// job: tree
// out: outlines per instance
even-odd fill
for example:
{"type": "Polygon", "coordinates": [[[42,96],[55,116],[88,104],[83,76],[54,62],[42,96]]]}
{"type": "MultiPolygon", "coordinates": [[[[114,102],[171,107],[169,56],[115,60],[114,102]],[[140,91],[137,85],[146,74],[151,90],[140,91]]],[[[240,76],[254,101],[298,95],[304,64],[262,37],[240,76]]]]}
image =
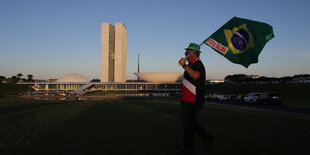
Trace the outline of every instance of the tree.
{"type": "Polygon", "coordinates": [[[242,82],[247,81],[252,78],[250,78],[250,77],[244,74],[236,74],[232,75],[229,75],[224,78],[226,82],[227,81],[236,82],[242,82]]]}
{"type": "Polygon", "coordinates": [[[22,73],[18,73],[17,76],[19,78],[20,78],[24,75],[22,73]]]}
{"type": "Polygon", "coordinates": [[[6,80],[6,77],[4,76],[0,76],[0,83],[3,83],[4,80],[6,80]]]}
{"type": "Polygon", "coordinates": [[[305,78],[310,77],[310,75],[308,74],[300,74],[298,75],[294,75],[293,78],[305,78]]]}
{"type": "Polygon", "coordinates": [[[100,82],[100,79],[93,79],[89,82],[100,82]]]}
{"type": "Polygon", "coordinates": [[[27,76],[27,80],[28,82],[32,82],[33,80],[33,75],[29,74],[27,76]]]}
{"type": "Polygon", "coordinates": [[[22,73],[18,73],[17,76],[18,81],[17,82],[21,80],[21,77],[24,75],[22,73]]]}
{"type": "Polygon", "coordinates": [[[10,79],[12,83],[17,83],[19,80],[17,76],[12,76],[10,79]]]}
{"type": "Polygon", "coordinates": [[[27,79],[23,78],[21,78],[20,81],[25,82],[27,82],[27,79]]]}

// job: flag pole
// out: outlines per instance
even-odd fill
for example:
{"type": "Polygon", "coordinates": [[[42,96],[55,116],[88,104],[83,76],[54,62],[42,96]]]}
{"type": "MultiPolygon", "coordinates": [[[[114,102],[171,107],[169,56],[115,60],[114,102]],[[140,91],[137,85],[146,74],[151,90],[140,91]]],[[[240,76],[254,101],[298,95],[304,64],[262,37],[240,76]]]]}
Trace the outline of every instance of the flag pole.
{"type": "Polygon", "coordinates": [[[193,50],[186,56],[184,57],[185,59],[194,52],[201,46],[203,45],[204,41],[202,43],[193,50]]]}

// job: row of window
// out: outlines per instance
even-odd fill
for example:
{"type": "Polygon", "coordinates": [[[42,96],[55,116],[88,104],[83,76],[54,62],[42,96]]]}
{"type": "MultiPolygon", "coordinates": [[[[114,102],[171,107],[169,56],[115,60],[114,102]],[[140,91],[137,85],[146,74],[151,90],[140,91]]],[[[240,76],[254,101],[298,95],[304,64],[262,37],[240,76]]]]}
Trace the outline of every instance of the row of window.
{"type": "MultiPolygon", "coordinates": [[[[176,90],[180,89],[180,84],[176,83],[177,84],[96,84],[90,89],[95,90],[159,90],[163,89],[176,90]]],[[[49,90],[75,90],[83,86],[83,84],[39,84],[39,89],[44,90],[48,89],[49,90]]]]}

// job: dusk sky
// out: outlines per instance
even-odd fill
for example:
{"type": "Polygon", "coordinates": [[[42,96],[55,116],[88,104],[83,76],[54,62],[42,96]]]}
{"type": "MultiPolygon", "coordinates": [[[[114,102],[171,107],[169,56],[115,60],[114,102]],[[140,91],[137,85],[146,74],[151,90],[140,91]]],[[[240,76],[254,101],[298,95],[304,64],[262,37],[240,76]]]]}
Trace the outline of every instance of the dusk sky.
{"type": "Polygon", "coordinates": [[[258,63],[250,65],[247,69],[240,65],[232,63],[206,45],[202,46],[201,59],[205,66],[207,73],[207,79],[223,79],[226,75],[235,74],[252,74],[271,77],[291,76],[297,74],[310,74],[310,51],[308,47],[310,39],[310,0],[233,0],[217,0],[213,1],[205,0],[156,0],[152,1],[144,0],[111,0],[107,1],[101,0],[0,0],[0,75],[10,77],[19,73],[34,75],[34,79],[45,79],[56,78],[69,73],[77,73],[83,75],[89,79],[100,79],[100,62],[101,22],[108,22],[123,22],[127,29],[127,79],[137,79],[133,73],[137,71],[137,62],[138,52],[140,56],[140,72],[184,72],[177,62],[184,54],[184,49],[191,42],[200,43],[234,16],[264,22],[273,26],[275,37],[267,43],[260,55],[258,63]]]}

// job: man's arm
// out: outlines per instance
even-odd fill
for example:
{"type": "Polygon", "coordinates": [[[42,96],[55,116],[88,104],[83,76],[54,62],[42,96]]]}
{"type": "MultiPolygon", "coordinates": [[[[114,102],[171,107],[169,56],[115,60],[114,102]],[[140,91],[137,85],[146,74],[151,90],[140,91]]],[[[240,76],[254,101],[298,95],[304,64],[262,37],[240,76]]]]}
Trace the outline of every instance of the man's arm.
{"type": "MultiPolygon", "coordinates": [[[[192,79],[197,80],[198,80],[200,76],[200,72],[196,71],[192,69],[188,66],[185,66],[184,69],[189,75],[192,79]]],[[[182,66],[185,65],[186,61],[186,59],[182,58],[179,60],[179,64],[182,66]]]]}
{"type": "Polygon", "coordinates": [[[189,75],[192,79],[197,80],[198,80],[200,76],[200,72],[196,71],[192,69],[188,66],[184,67],[184,69],[189,75]]]}

